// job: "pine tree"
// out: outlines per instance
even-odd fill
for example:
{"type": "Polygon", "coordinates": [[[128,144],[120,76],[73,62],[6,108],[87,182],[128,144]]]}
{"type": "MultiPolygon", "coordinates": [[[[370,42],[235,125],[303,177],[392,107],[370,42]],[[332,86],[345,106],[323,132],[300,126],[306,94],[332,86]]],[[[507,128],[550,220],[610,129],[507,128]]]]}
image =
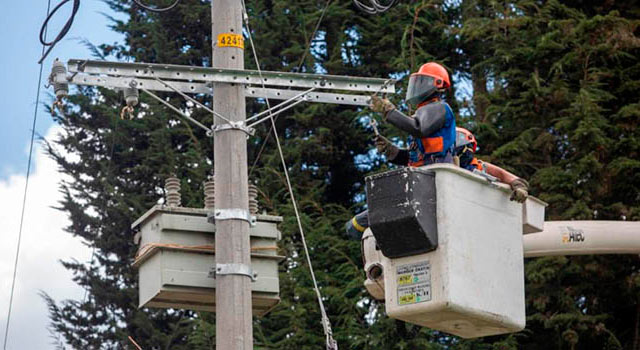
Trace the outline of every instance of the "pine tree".
{"type": "MultiPolygon", "coordinates": [[[[599,2],[517,1],[499,4],[476,2],[469,3],[489,10],[491,14],[467,19],[462,31],[467,42],[483,41],[489,49],[475,65],[488,73],[487,88],[490,105],[485,116],[477,115],[469,123],[477,133],[481,147],[487,158],[531,180],[533,193],[549,203],[547,214],[549,220],[638,220],[638,202],[640,191],[637,175],[638,141],[637,94],[629,89],[638,80],[638,6],[599,2]]],[[[638,328],[640,320],[638,297],[638,258],[631,256],[591,256],[531,259],[526,265],[528,329],[517,337],[519,345],[527,348],[616,349],[636,349],[638,345],[638,328]]]]}
{"type": "MultiPolygon", "coordinates": [[[[400,78],[397,95],[390,98],[401,108],[408,75],[426,61],[437,60],[453,72],[454,88],[447,97],[454,110],[463,112],[457,121],[476,132],[483,157],[532,181],[532,193],[549,202],[549,219],[639,219],[640,178],[637,83],[639,79],[637,26],[638,6],[627,4],[543,1],[405,1],[380,16],[363,15],[348,1],[331,1],[317,0],[248,1],[247,7],[262,70],[400,78]],[[458,101],[456,89],[473,86],[471,102],[458,101]]],[[[455,349],[637,348],[639,340],[638,257],[581,257],[533,259],[526,264],[528,329],[518,334],[466,341],[424,328],[417,328],[385,317],[383,306],[364,292],[360,245],[344,237],[342,224],[364,205],[364,175],[387,168],[385,160],[372,151],[367,109],[319,104],[301,104],[278,117],[276,123],[302,216],[311,256],[337,341],[343,349],[455,349]]],[[[130,335],[146,349],[211,349],[215,343],[215,318],[212,314],[179,310],[137,309],[137,275],[131,265],[136,249],[129,225],[162,197],[162,180],[173,173],[182,179],[183,206],[202,206],[202,182],[212,170],[212,143],[201,130],[179,119],[173,112],[143,95],[138,119],[119,120],[122,97],[109,89],[83,88],[69,99],[67,114],[55,118],[65,133],[50,146],[50,154],[73,180],[62,184],[64,198],[59,207],[71,216],[68,231],[95,247],[95,260],[90,266],[73,260],[63,264],[75,274],[75,282],[88,289],[88,299],[57,303],[48,298],[53,330],[76,349],[124,348],[130,335]],[[75,156],[65,158],[58,149],[75,156]]],[[[260,187],[260,206],[270,214],[284,216],[280,254],[287,257],[280,270],[281,302],[268,316],[254,320],[255,343],[262,347],[276,349],[316,349],[324,346],[320,316],[295,219],[269,123],[260,126],[255,138],[249,139],[250,179],[260,187]]],[[[168,14],[144,13],[126,1],[106,0],[113,10],[128,15],[125,21],[114,20],[113,29],[125,35],[125,43],[98,46],[97,53],[122,60],[204,66],[211,66],[210,1],[184,0],[168,14]]],[[[248,115],[265,109],[264,101],[248,99],[248,115]]],[[[384,124],[380,131],[399,141],[405,135],[384,124]]],[[[161,94],[178,107],[191,108],[175,95],[161,94]]],[[[247,70],[256,68],[250,49],[245,56],[247,70]]],[[[192,108],[194,118],[205,122],[212,117],[192,108]]],[[[210,104],[210,96],[196,96],[203,103],[210,104]]]]}

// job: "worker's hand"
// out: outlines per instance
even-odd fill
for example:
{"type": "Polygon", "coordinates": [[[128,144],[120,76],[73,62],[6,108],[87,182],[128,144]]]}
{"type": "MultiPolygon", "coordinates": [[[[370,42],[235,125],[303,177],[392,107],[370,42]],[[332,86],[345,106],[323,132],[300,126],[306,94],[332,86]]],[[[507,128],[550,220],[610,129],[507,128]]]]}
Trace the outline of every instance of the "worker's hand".
{"type": "Polygon", "coordinates": [[[522,203],[527,199],[529,186],[528,182],[522,179],[515,179],[510,185],[512,191],[511,195],[510,200],[522,203]]]}
{"type": "Polygon", "coordinates": [[[378,152],[385,155],[388,160],[393,160],[397,156],[399,152],[399,148],[389,141],[389,140],[382,136],[379,135],[375,137],[374,141],[378,152]]]}
{"type": "Polygon", "coordinates": [[[371,101],[370,108],[375,112],[381,113],[383,115],[383,119],[386,119],[386,113],[392,110],[396,108],[395,107],[389,100],[385,98],[381,98],[375,95],[371,97],[371,101]]]}

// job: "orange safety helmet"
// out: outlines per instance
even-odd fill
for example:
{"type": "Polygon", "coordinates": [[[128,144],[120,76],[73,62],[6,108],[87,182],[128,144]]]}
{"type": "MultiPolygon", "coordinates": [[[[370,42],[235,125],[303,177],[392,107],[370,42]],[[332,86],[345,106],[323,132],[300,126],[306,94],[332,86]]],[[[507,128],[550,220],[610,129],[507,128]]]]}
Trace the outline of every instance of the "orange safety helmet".
{"type": "Polygon", "coordinates": [[[418,72],[411,74],[407,91],[406,102],[410,104],[417,105],[429,98],[439,90],[450,88],[451,85],[448,72],[442,65],[434,62],[430,62],[421,66],[418,72]]]}
{"type": "Polygon", "coordinates": [[[464,148],[464,146],[468,146],[471,151],[475,153],[477,149],[477,142],[475,136],[468,130],[464,128],[460,127],[456,127],[456,142],[455,144],[456,154],[461,153],[464,148]]]}

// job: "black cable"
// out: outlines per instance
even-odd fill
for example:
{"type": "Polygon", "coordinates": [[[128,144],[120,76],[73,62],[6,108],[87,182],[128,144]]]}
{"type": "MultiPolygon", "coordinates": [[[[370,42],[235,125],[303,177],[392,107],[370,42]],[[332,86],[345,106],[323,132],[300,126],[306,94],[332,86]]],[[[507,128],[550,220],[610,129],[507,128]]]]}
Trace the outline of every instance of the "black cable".
{"type": "Polygon", "coordinates": [[[175,2],[171,5],[167,7],[163,8],[156,8],[150,7],[142,3],[138,0],[134,0],[134,3],[139,7],[145,10],[152,12],[160,13],[168,11],[172,9],[176,6],[177,6],[180,1],[181,0],[175,0],[175,2]]]}
{"type": "MultiPolygon", "coordinates": [[[[3,344],[3,350],[6,350],[7,345],[9,328],[11,316],[15,286],[21,243],[22,232],[27,195],[31,166],[37,116],[39,106],[40,90],[42,82],[43,65],[40,63],[39,77],[38,79],[36,99],[34,114],[32,126],[26,178],[20,221],[14,266],[12,281],[9,304],[3,344]]],[[[51,0],[48,0],[47,17],[50,14],[51,0]]],[[[45,51],[45,46],[43,43],[42,51],[43,55],[45,51]]],[[[45,30],[45,36],[46,34],[46,28],[45,30]]]]}
{"type": "Polygon", "coordinates": [[[48,55],[55,45],[66,36],[72,25],[76,14],[77,14],[80,4],[80,0],[74,0],[72,12],[68,20],[55,39],[50,42],[46,42],[46,29],[49,21],[59,8],[71,0],[63,0],[48,14],[41,28],[39,39],[43,46],[49,46],[49,47],[38,62],[40,65],[48,55]]]}
{"type": "Polygon", "coordinates": [[[360,0],[353,0],[354,5],[359,9],[364,12],[372,15],[382,13],[387,11],[397,4],[397,0],[388,0],[388,3],[385,5],[383,1],[377,0],[364,0],[364,2],[360,0]]]}

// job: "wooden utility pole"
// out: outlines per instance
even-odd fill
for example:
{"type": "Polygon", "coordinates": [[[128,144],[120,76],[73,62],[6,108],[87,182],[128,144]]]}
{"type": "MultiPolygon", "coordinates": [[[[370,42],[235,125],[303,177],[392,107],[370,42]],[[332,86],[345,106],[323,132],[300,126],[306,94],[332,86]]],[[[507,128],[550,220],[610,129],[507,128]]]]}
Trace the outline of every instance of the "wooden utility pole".
{"type": "MultiPolygon", "coordinates": [[[[216,278],[216,350],[253,350],[251,283],[250,277],[238,274],[218,274],[216,278]]],[[[215,189],[215,205],[217,214],[221,210],[248,211],[248,178],[246,142],[247,135],[240,129],[227,128],[216,130],[214,138],[215,189]]],[[[242,41],[242,20],[243,12],[241,0],[212,0],[212,64],[214,68],[244,69],[244,52],[242,47],[238,47],[242,41]]],[[[216,219],[215,247],[216,266],[227,264],[250,266],[249,221],[237,218],[221,220],[216,219]]],[[[244,87],[240,84],[214,83],[213,109],[233,122],[246,120],[244,87]]],[[[225,121],[215,117],[215,126],[230,125],[225,121]]]]}

